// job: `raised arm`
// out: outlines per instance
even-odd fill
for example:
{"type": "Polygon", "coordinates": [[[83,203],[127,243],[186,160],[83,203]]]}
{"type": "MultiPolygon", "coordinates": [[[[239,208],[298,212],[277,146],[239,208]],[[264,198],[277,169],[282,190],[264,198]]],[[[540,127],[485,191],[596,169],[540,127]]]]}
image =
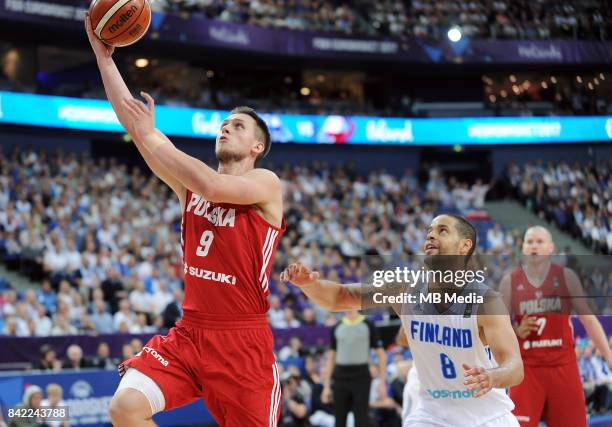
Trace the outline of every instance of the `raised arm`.
{"type": "Polygon", "coordinates": [[[609,367],[612,368],[612,353],[604,330],[598,319],[592,312],[587,302],[580,280],[574,271],[567,268],[564,269],[565,279],[571,299],[573,310],[577,313],[580,320],[584,326],[587,333],[593,342],[596,348],[601,352],[602,356],[606,361],[609,367]]]}
{"type": "Polygon", "coordinates": [[[329,311],[336,312],[362,309],[362,297],[360,284],[352,284],[344,285],[329,281],[320,279],[319,273],[311,271],[308,267],[300,263],[290,264],[281,274],[281,281],[290,282],[299,287],[306,295],[313,302],[329,311]]]}
{"type": "MultiPolygon", "coordinates": [[[[170,187],[172,188],[179,198],[183,208],[185,200],[185,188],[170,172],[166,166],[155,157],[149,149],[145,146],[144,141],[135,135],[135,130],[132,125],[132,121],[129,112],[123,101],[133,99],[131,94],[117,68],[112,58],[114,48],[105,44],[97,38],[92,29],[89,15],[86,15],[85,22],[86,33],[96,57],[97,62],[101,75],[107,97],[111,104],[121,124],[127,132],[131,135],[138,150],[153,173],[170,187]]],[[[162,140],[167,139],[161,132],[157,131],[157,136],[162,140]]]]}

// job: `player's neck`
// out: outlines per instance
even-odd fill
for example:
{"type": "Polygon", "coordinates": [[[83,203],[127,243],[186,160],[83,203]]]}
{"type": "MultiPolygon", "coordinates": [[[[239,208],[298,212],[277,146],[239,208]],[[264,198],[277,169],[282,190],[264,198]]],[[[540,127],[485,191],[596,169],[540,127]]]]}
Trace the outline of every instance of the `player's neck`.
{"type": "Polygon", "coordinates": [[[551,264],[551,260],[538,260],[525,263],[523,268],[527,277],[532,284],[536,285],[542,282],[547,274],[549,270],[551,264]]]}
{"type": "Polygon", "coordinates": [[[236,161],[221,163],[219,163],[218,168],[218,172],[222,174],[232,175],[239,176],[246,174],[249,170],[253,169],[253,164],[245,159],[241,161],[236,161]]]}

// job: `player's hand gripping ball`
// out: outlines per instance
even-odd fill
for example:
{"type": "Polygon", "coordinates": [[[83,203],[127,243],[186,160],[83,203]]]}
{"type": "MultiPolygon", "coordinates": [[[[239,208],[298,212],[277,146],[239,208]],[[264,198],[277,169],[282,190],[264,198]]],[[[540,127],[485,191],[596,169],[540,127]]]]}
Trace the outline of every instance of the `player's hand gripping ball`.
{"type": "Polygon", "coordinates": [[[89,18],[91,22],[91,28],[96,37],[108,45],[115,47],[120,47],[127,46],[136,42],[143,37],[149,27],[151,20],[151,8],[148,0],[94,0],[89,9],[89,18]]]}

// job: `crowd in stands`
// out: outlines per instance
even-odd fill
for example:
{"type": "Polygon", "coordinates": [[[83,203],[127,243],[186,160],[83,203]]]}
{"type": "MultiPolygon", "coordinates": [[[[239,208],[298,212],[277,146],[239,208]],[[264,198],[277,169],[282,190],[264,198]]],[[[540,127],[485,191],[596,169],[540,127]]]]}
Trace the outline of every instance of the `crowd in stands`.
{"type": "Polygon", "coordinates": [[[582,1],[558,1],[544,0],[533,2],[522,0],[474,0],[467,2],[452,0],[437,1],[431,0],[412,0],[371,2],[363,0],[351,2],[331,0],[161,0],[154,3],[154,10],[174,13],[195,14],[222,21],[292,30],[331,32],[355,35],[414,37],[437,39],[444,38],[450,26],[458,26],[466,36],[477,38],[543,39],[560,38],[604,39],[609,35],[612,11],[608,2],[596,0],[582,1]]]}
{"type": "Polygon", "coordinates": [[[507,178],[516,195],[527,207],[563,230],[582,240],[588,246],[599,253],[612,254],[612,224],[610,220],[612,213],[612,176],[611,171],[612,163],[609,159],[596,163],[582,164],[561,162],[554,164],[541,161],[531,162],[520,165],[515,163],[510,165],[507,172],[507,178]]]}

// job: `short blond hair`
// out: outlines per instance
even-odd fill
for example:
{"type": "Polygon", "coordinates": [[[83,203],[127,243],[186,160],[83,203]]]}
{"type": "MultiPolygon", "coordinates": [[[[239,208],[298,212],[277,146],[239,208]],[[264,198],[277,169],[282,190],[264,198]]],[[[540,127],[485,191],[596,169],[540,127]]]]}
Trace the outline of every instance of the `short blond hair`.
{"type": "Polygon", "coordinates": [[[63,394],[63,390],[62,388],[59,384],[55,383],[51,383],[47,385],[46,390],[47,395],[52,394],[63,394]]]}

